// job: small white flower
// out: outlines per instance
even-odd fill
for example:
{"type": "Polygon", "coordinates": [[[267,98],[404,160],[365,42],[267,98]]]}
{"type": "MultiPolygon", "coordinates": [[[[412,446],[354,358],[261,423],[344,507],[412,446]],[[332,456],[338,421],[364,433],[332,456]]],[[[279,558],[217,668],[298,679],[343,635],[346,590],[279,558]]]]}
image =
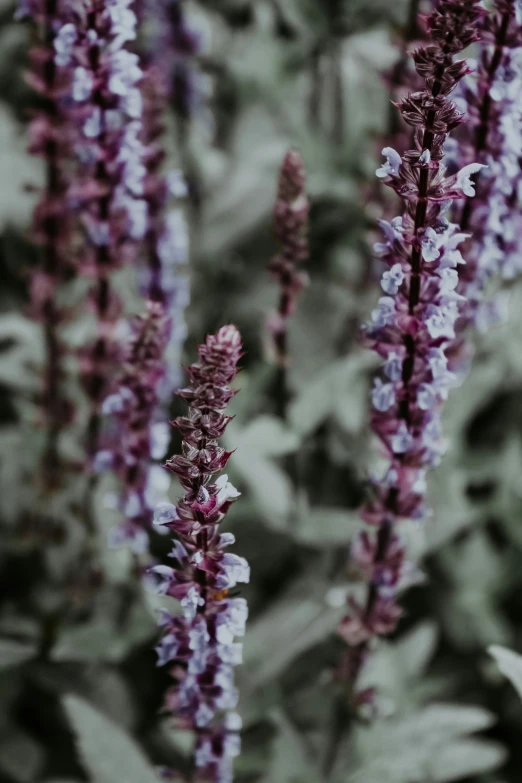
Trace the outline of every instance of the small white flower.
{"type": "Polygon", "coordinates": [[[152,425],[150,432],[150,447],[152,459],[161,459],[164,457],[170,441],[170,428],[167,422],[157,422],[152,425]]]}
{"type": "Polygon", "coordinates": [[[407,427],[404,421],[402,421],[395,435],[391,439],[391,445],[394,454],[400,454],[408,452],[413,444],[413,438],[409,432],[407,427]]]}
{"type": "Polygon", "coordinates": [[[385,412],[394,405],[396,400],[395,389],[392,383],[384,384],[378,377],[374,383],[374,387],[371,393],[372,403],[375,409],[381,412],[385,412]]]}
{"type": "Polygon", "coordinates": [[[425,322],[429,333],[432,338],[436,339],[440,337],[445,337],[452,340],[455,336],[454,325],[458,315],[458,310],[455,303],[451,303],[438,307],[433,305],[428,308],[429,315],[425,322]]]}
{"type": "Polygon", "coordinates": [[[220,506],[229,500],[237,499],[241,494],[232,484],[228,482],[228,478],[227,474],[223,474],[216,480],[215,485],[218,489],[218,492],[216,497],[217,505],[220,506]]]}
{"type": "Polygon", "coordinates": [[[186,263],[188,256],[189,240],[187,224],[183,212],[179,209],[173,209],[168,213],[166,221],[165,229],[158,242],[157,251],[161,261],[165,266],[169,266],[186,263]]]}
{"type": "Polygon", "coordinates": [[[153,519],[153,524],[161,526],[162,525],[168,524],[179,519],[178,511],[176,506],[170,503],[159,503],[154,510],[153,519]]]}
{"type": "Polygon", "coordinates": [[[421,240],[422,256],[426,262],[432,262],[439,258],[440,253],[440,249],[443,239],[437,234],[433,228],[427,227],[421,240]]]}
{"type": "Polygon", "coordinates": [[[58,66],[67,66],[70,62],[74,46],[77,39],[77,31],[75,25],[71,23],[68,23],[60,28],[54,39],[54,46],[56,54],[55,61],[58,66]]]}
{"type": "Polygon", "coordinates": [[[388,296],[379,298],[378,307],[372,311],[372,320],[375,326],[382,327],[393,323],[395,314],[395,304],[394,299],[388,296]]]}
{"type": "Polygon", "coordinates": [[[250,567],[246,559],[232,553],[225,553],[221,561],[221,564],[225,572],[226,578],[226,584],[222,585],[228,589],[233,587],[239,583],[248,583],[250,580],[250,567]]]}
{"type": "Polygon", "coordinates": [[[431,161],[431,155],[430,151],[427,149],[425,150],[424,150],[419,158],[419,163],[424,166],[428,166],[431,161]]]}
{"type": "Polygon", "coordinates": [[[477,163],[476,162],[467,165],[458,172],[456,180],[456,188],[462,191],[466,196],[471,197],[475,196],[475,189],[474,184],[470,177],[481,170],[487,167],[483,164],[477,163]]]}
{"type": "Polygon", "coordinates": [[[382,151],[383,157],[385,155],[386,161],[376,172],[377,177],[384,178],[388,176],[397,177],[399,173],[399,169],[402,162],[401,156],[392,147],[385,147],[382,151]]]}
{"type": "Polygon", "coordinates": [[[438,272],[441,280],[440,289],[440,293],[444,295],[449,293],[455,290],[458,284],[459,280],[458,274],[456,270],[451,268],[445,268],[438,272]]]}
{"type": "Polygon", "coordinates": [[[167,566],[161,565],[150,567],[148,574],[154,575],[146,581],[146,586],[153,592],[159,595],[165,595],[167,592],[175,573],[173,569],[167,566]]]}
{"type": "Polygon", "coordinates": [[[426,472],[422,470],[419,470],[418,476],[416,480],[413,484],[412,487],[413,492],[418,493],[416,494],[424,495],[427,489],[426,472]]]}
{"type": "Polygon", "coordinates": [[[75,67],[72,88],[72,93],[73,99],[77,102],[84,102],[90,97],[93,87],[93,79],[92,72],[81,66],[75,67]]]}
{"type": "Polygon", "coordinates": [[[388,356],[386,363],[384,367],[384,371],[388,378],[392,381],[397,381],[401,380],[402,374],[403,359],[400,355],[392,351],[388,356]]]}
{"type": "Polygon", "coordinates": [[[441,346],[437,348],[432,348],[428,355],[428,361],[434,379],[440,379],[447,373],[447,359],[441,346]]]}
{"type": "Polygon", "coordinates": [[[386,294],[394,295],[398,292],[399,288],[403,281],[405,276],[400,263],[396,263],[389,270],[384,272],[381,281],[381,286],[386,294]]]}
{"type": "Polygon", "coordinates": [[[212,719],[214,715],[214,711],[205,703],[200,703],[196,712],[195,717],[195,722],[197,727],[203,727],[209,724],[212,719]]]}
{"type": "Polygon", "coordinates": [[[225,717],[225,726],[228,731],[240,731],[242,727],[242,720],[239,714],[235,713],[228,713],[225,717]]]}
{"type": "Polygon", "coordinates": [[[234,544],[236,540],[234,534],[228,532],[220,534],[219,545],[222,549],[223,548],[234,544]]]}
{"type": "Polygon", "coordinates": [[[417,402],[421,410],[430,410],[435,404],[437,400],[437,392],[435,388],[428,384],[421,384],[418,389],[417,394],[417,402]]]}
{"type": "Polygon", "coordinates": [[[188,187],[182,171],[178,170],[174,170],[166,174],[167,184],[169,191],[174,198],[182,199],[187,197],[188,193],[188,187]]]}
{"type": "Polygon", "coordinates": [[[85,121],[83,128],[84,133],[87,138],[95,138],[99,136],[101,132],[101,112],[99,107],[94,107],[92,113],[85,121]]]}
{"type": "Polygon", "coordinates": [[[101,450],[96,453],[93,464],[93,472],[97,474],[103,473],[111,469],[113,464],[113,460],[114,456],[112,452],[108,450],[101,450]]]}

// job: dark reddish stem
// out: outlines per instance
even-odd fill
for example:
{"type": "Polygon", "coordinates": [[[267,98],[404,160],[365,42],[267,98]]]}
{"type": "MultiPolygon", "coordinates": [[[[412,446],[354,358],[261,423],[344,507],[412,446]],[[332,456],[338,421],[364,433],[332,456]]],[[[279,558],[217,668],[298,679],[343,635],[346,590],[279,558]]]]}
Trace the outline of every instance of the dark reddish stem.
{"type": "MultiPolygon", "coordinates": [[[[52,488],[56,486],[60,469],[60,460],[58,446],[65,401],[61,399],[60,386],[63,375],[61,364],[62,349],[57,331],[60,320],[60,313],[54,298],[55,289],[42,305],[42,314],[44,325],[44,339],[46,354],[46,364],[44,374],[44,405],[46,413],[46,441],[43,458],[43,475],[47,487],[52,488]]],[[[46,185],[45,200],[53,207],[45,217],[43,226],[44,240],[44,253],[43,272],[48,279],[56,282],[60,274],[60,260],[58,247],[59,237],[59,225],[55,207],[58,200],[63,198],[65,191],[59,164],[59,150],[55,139],[47,139],[45,151],[46,165],[46,185]]],[[[44,35],[48,58],[44,67],[44,78],[47,94],[45,110],[51,123],[56,126],[59,121],[57,106],[53,94],[56,84],[56,68],[53,56],[53,42],[54,36],[52,23],[56,15],[56,0],[47,0],[44,35]]]]}

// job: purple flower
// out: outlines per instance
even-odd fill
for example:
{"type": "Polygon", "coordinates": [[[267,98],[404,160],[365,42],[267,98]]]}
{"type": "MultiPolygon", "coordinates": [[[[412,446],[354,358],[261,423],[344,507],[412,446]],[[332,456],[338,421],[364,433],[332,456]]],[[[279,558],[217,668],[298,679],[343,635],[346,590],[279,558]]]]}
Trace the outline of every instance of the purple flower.
{"type": "Polygon", "coordinates": [[[382,178],[389,177],[396,177],[399,175],[399,171],[402,161],[400,154],[390,147],[385,147],[382,152],[386,159],[386,161],[376,172],[377,177],[382,178]]]}
{"type": "Polygon", "coordinates": [[[384,479],[374,481],[374,498],[363,507],[362,516],[375,530],[375,535],[365,532],[355,541],[351,556],[370,585],[365,605],[349,599],[350,613],[338,628],[349,647],[339,673],[349,683],[355,705],[363,697],[354,690],[372,638],[393,632],[402,611],[397,603],[398,590],[410,580],[412,570],[405,560],[404,548],[395,532],[395,525],[402,518],[421,519],[425,514],[425,471],[437,464],[446,446],[442,437],[440,421],[441,406],[455,377],[447,371],[447,350],[455,336],[455,327],[466,299],[456,291],[459,280],[456,268],[464,262],[457,246],[467,237],[444,215],[453,200],[474,194],[473,176],[483,168],[482,163],[469,163],[454,176],[446,176],[444,149],[448,133],[462,123],[463,117],[449,96],[468,71],[466,62],[455,57],[478,38],[480,24],[486,13],[477,0],[440,0],[426,22],[431,41],[412,53],[417,72],[425,81],[425,88],[410,93],[397,105],[406,123],[415,129],[414,146],[401,157],[389,146],[383,150],[387,162],[376,172],[404,201],[404,214],[390,223],[380,221],[386,241],[378,245],[378,255],[387,266],[381,284],[387,296],[381,297],[365,333],[371,346],[384,360],[385,381],[377,377],[372,393],[372,428],[384,446],[390,463],[384,479]]]}
{"type": "MultiPolygon", "coordinates": [[[[116,506],[125,518],[110,534],[110,543],[112,547],[128,545],[136,552],[143,553],[147,550],[148,532],[153,516],[150,494],[153,471],[151,467],[153,439],[153,434],[159,423],[153,420],[158,413],[158,388],[166,371],[163,356],[170,332],[170,324],[160,303],[149,303],[145,314],[134,319],[131,323],[131,333],[124,353],[121,359],[122,369],[116,381],[117,390],[108,395],[100,410],[109,418],[105,432],[100,439],[103,448],[97,452],[94,462],[95,469],[101,470],[105,468],[112,470],[120,480],[121,487],[116,506]]],[[[154,513],[154,524],[161,524],[158,519],[171,521],[176,507],[161,503],[154,513]]]]}
{"type": "Polygon", "coordinates": [[[204,51],[206,43],[204,32],[188,19],[184,9],[182,0],[145,0],[145,9],[149,31],[148,55],[152,64],[160,70],[175,110],[180,120],[186,121],[202,107],[206,91],[204,78],[199,71],[197,65],[197,58],[204,51]]]}
{"type": "Polygon", "coordinates": [[[273,218],[275,235],[280,247],[280,252],[271,259],[268,269],[272,277],[280,286],[279,307],[277,313],[270,316],[267,322],[268,330],[272,337],[276,361],[280,368],[284,368],[287,363],[287,342],[288,320],[295,310],[297,298],[297,294],[301,291],[307,280],[306,275],[297,266],[308,258],[308,223],[310,206],[306,190],[306,174],[301,154],[293,149],[286,154],[281,167],[273,218]]]}
{"type": "Polygon", "coordinates": [[[241,355],[240,335],[234,326],[225,326],[199,347],[199,360],[187,369],[190,385],[177,393],[189,404],[189,415],[175,419],[174,425],[183,438],[182,455],[175,455],[166,462],[165,469],[177,475],[185,493],[176,505],[161,503],[154,512],[155,524],[166,527],[177,535],[171,555],[175,566],[156,565],[148,570],[148,583],[155,592],[179,599],[183,615],[172,616],[163,611],[160,623],[164,635],[157,649],[159,665],[174,663],[177,683],[166,695],[166,706],[175,716],[179,724],[196,732],[195,764],[202,779],[223,783],[232,779],[232,758],[239,753],[240,717],[228,711],[235,709],[239,697],[234,682],[234,667],[241,662],[241,644],[234,640],[244,634],[248,611],[245,599],[229,596],[230,589],[249,581],[250,570],[246,559],[224,550],[235,541],[233,535],[219,533],[219,525],[239,493],[224,474],[213,480],[213,476],[224,468],[230,456],[219,444],[217,438],[223,434],[229,420],[224,411],[234,394],[230,386],[237,372],[237,363],[241,355]]]}
{"type": "Polygon", "coordinates": [[[459,161],[464,166],[457,176],[457,187],[463,185],[467,199],[461,207],[453,209],[455,219],[459,220],[463,230],[472,229],[473,236],[466,244],[467,266],[463,272],[458,290],[468,298],[465,318],[461,319],[462,328],[479,318],[479,310],[483,292],[490,277],[500,272],[505,278],[510,278],[522,271],[520,238],[521,234],[520,210],[513,208],[518,201],[522,172],[520,161],[520,150],[522,146],[522,130],[520,120],[520,96],[522,89],[522,34],[521,21],[518,17],[518,4],[512,0],[496,0],[493,13],[483,22],[483,33],[476,72],[465,79],[462,96],[469,121],[461,139],[459,161]],[[468,173],[472,175],[471,180],[464,180],[468,173]]]}
{"type": "Polygon", "coordinates": [[[90,460],[94,458],[99,446],[101,404],[107,395],[113,364],[118,354],[116,327],[121,311],[120,299],[111,284],[111,274],[125,263],[133,262],[137,251],[137,242],[143,238],[147,224],[146,203],[141,199],[146,171],[143,162],[145,151],[141,139],[141,96],[139,84],[142,75],[137,56],[124,47],[135,38],[136,18],[128,0],[110,0],[106,3],[87,0],[84,4],[67,4],[67,16],[57,28],[54,43],[55,65],[65,64],[71,79],[71,99],[67,104],[68,122],[73,131],[75,153],[78,163],[78,177],[68,192],[68,208],[77,215],[83,228],[86,241],[76,260],[80,274],[87,274],[94,280],[88,301],[97,319],[95,340],[80,351],[82,384],[91,402],[91,415],[88,425],[87,448],[90,460]]]}
{"type": "MultiPolygon", "coordinates": [[[[164,73],[158,66],[148,65],[140,84],[143,97],[143,118],[142,131],[139,138],[143,140],[144,150],[143,163],[144,185],[140,190],[134,189],[140,200],[135,200],[133,215],[137,232],[143,225],[142,234],[144,238],[143,261],[138,274],[138,284],[144,296],[149,300],[159,302],[174,313],[174,326],[165,355],[168,371],[160,390],[162,399],[170,398],[172,391],[180,385],[180,355],[186,332],[183,314],[189,300],[188,276],[182,273],[180,267],[187,262],[189,241],[187,226],[182,209],[171,200],[185,197],[184,180],[179,172],[162,173],[165,154],[162,143],[162,136],[164,132],[164,113],[168,104],[168,88],[164,73]],[[136,207],[139,203],[141,210],[139,214],[136,207]]],[[[128,171],[128,181],[140,185],[142,171],[135,166],[128,171]]]]}
{"type": "Polygon", "coordinates": [[[28,80],[40,97],[40,108],[32,119],[29,130],[29,151],[44,162],[45,176],[44,186],[34,211],[32,232],[34,240],[41,248],[41,264],[32,274],[30,286],[30,315],[41,324],[45,351],[45,363],[40,401],[45,430],[45,444],[42,459],[42,473],[45,486],[52,489],[59,485],[64,466],[59,447],[62,432],[73,419],[73,406],[64,389],[66,343],[60,333],[60,327],[67,319],[67,308],[59,304],[60,298],[58,294],[63,283],[70,278],[73,270],[72,253],[73,223],[68,197],[72,167],[72,134],[66,107],[70,92],[70,75],[66,67],[76,39],[75,26],[65,24],[64,3],[49,3],[44,0],[23,0],[19,5],[17,18],[30,16],[36,31],[36,43],[31,53],[32,68],[28,80]]]}

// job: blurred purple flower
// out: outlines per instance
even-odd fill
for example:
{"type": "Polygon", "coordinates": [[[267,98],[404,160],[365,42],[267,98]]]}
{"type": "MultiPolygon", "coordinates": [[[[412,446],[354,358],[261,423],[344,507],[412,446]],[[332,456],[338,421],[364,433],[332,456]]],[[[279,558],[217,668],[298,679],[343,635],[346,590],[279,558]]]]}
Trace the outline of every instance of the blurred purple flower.
{"type": "Polygon", "coordinates": [[[100,428],[100,404],[105,397],[117,352],[115,329],[121,310],[120,300],[111,284],[111,274],[123,264],[134,261],[138,242],[143,239],[147,226],[147,205],[142,195],[146,172],[142,139],[142,100],[139,83],[143,75],[136,55],[125,47],[136,38],[136,17],[130,6],[132,0],[89,0],[82,4],[68,4],[68,18],[58,31],[55,40],[55,63],[64,63],[72,77],[72,99],[68,108],[70,120],[77,129],[74,152],[79,162],[78,174],[68,193],[70,209],[76,213],[84,229],[86,244],[79,252],[77,260],[80,273],[94,279],[89,301],[96,318],[96,339],[81,350],[81,380],[91,403],[91,415],[88,427],[87,449],[90,460],[97,453],[100,428]]]}
{"type": "Polygon", "coordinates": [[[308,223],[310,206],[306,190],[306,173],[302,156],[297,150],[291,149],[286,154],[281,167],[273,217],[274,231],[280,250],[272,259],[268,267],[270,274],[280,287],[280,294],[278,312],[269,316],[267,325],[273,341],[277,364],[284,369],[288,361],[287,344],[288,320],[295,310],[297,296],[307,282],[307,275],[297,266],[308,258],[308,223]]]}
{"type": "Polygon", "coordinates": [[[144,553],[148,547],[148,533],[152,520],[152,509],[156,501],[155,471],[151,464],[152,460],[164,457],[169,441],[168,425],[162,421],[157,421],[158,409],[158,387],[165,373],[164,352],[169,336],[170,324],[160,303],[149,301],[145,315],[134,318],[131,324],[131,333],[122,363],[122,369],[109,395],[103,402],[102,413],[110,417],[104,436],[100,439],[102,447],[95,456],[94,469],[98,473],[112,470],[121,481],[121,490],[117,499],[117,508],[124,517],[124,521],[110,533],[110,545],[115,546],[130,545],[136,553],[144,553]]]}
{"type": "Polygon", "coordinates": [[[510,279],[522,271],[521,252],[522,211],[518,205],[522,182],[522,170],[520,152],[522,148],[521,96],[522,90],[522,29],[515,0],[496,0],[493,12],[484,20],[480,55],[476,72],[465,79],[461,91],[468,119],[460,139],[459,158],[461,162],[478,161],[483,165],[483,170],[473,174],[473,187],[478,192],[475,199],[470,191],[461,209],[453,210],[463,229],[473,235],[466,245],[467,266],[464,270],[459,290],[467,296],[469,303],[463,326],[473,320],[480,326],[488,305],[479,311],[483,291],[491,276],[500,272],[505,279],[510,279]]]}
{"type": "Polygon", "coordinates": [[[27,80],[42,99],[41,106],[32,119],[29,130],[29,151],[43,159],[45,166],[45,183],[34,212],[33,235],[35,241],[41,248],[41,263],[31,277],[30,288],[31,300],[30,315],[42,325],[46,353],[41,404],[46,433],[46,443],[42,463],[42,475],[47,485],[52,488],[58,483],[62,462],[59,452],[60,433],[72,420],[73,407],[63,388],[65,344],[60,336],[60,326],[68,317],[67,309],[57,303],[58,290],[71,274],[72,217],[67,196],[69,185],[72,140],[65,107],[71,88],[70,74],[67,69],[67,52],[74,41],[75,29],[60,38],[56,33],[64,20],[65,2],[50,3],[43,0],[27,0],[19,3],[17,17],[30,16],[38,34],[38,42],[30,51],[31,67],[27,80]],[[61,48],[63,56],[55,59],[56,47],[61,48]]]}

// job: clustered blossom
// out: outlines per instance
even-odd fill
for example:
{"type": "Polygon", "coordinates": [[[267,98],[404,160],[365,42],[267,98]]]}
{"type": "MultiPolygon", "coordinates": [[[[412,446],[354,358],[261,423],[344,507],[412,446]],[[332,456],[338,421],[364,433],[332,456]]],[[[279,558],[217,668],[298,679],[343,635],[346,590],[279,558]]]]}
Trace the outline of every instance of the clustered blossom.
{"type": "Polygon", "coordinates": [[[168,396],[180,383],[180,358],[181,348],[186,336],[186,326],[183,315],[190,298],[188,275],[181,273],[181,269],[188,261],[188,231],[183,211],[175,202],[186,195],[186,186],[181,173],[174,171],[164,174],[162,168],[165,158],[165,152],[161,140],[164,130],[162,117],[168,101],[168,90],[163,73],[157,66],[151,65],[146,69],[141,85],[144,103],[143,122],[143,136],[146,150],[144,160],[147,172],[144,185],[144,198],[147,203],[148,219],[144,242],[145,265],[140,269],[139,276],[140,289],[147,299],[161,303],[168,309],[176,313],[165,358],[169,372],[164,391],[168,396]]]}
{"type": "MultiPolygon", "coordinates": [[[[449,368],[447,350],[455,336],[455,326],[466,300],[457,292],[460,270],[465,262],[459,248],[466,236],[444,215],[452,201],[474,195],[473,175],[483,167],[475,161],[448,177],[443,160],[447,135],[464,120],[449,96],[459,81],[469,72],[466,61],[453,58],[478,38],[479,24],[486,13],[477,0],[440,0],[426,22],[430,41],[412,54],[416,69],[425,82],[425,89],[408,94],[398,105],[404,121],[415,129],[414,147],[400,156],[392,149],[384,149],[386,163],[376,172],[405,202],[405,213],[389,222],[381,221],[385,239],[374,248],[386,267],[381,283],[383,292],[366,333],[368,341],[385,363],[372,392],[372,427],[390,461],[385,477],[374,483],[372,499],[363,510],[363,517],[373,532],[366,531],[352,544],[352,562],[370,584],[365,604],[350,600],[350,614],[341,623],[339,630],[349,647],[339,674],[354,688],[372,638],[393,631],[402,612],[397,603],[397,592],[415,577],[413,569],[406,564],[404,548],[395,529],[399,519],[422,519],[425,515],[425,470],[437,465],[446,447],[441,428],[441,406],[456,378],[449,368]]],[[[351,693],[355,703],[371,698],[371,693],[351,693]]]]}
{"type": "Polygon", "coordinates": [[[220,783],[232,781],[232,759],[239,753],[241,720],[235,710],[239,696],[234,684],[234,667],[241,662],[242,646],[234,638],[244,634],[247,611],[246,600],[238,597],[231,598],[228,592],[238,584],[249,582],[249,566],[244,558],[226,552],[226,548],[235,542],[232,533],[219,533],[219,527],[232,503],[240,495],[223,474],[213,481],[213,475],[224,469],[231,454],[220,446],[217,439],[222,436],[230,419],[224,412],[235,393],[230,386],[237,372],[237,363],[241,355],[241,338],[236,328],[231,325],[222,328],[199,347],[199,360],[188,368],[189,386],[177,392],[189,405],[188,416],[177,418],[173,423],[183,439],[182,455],[170,458],[164,467],[176,474],[185,493],[176,505],[165,503],[159,504],[154,513],[154,523],[177,534],[171,556],[175,562],[173,567],[158,564],[149,569],[148,576],[157,592],[180,600],[182,614],[173,616],[164,610],[160,622],[163,636],[157,650],[160,665],[169,664],[177,684],[167,693],[166,708],[174,714],[180,727],[191,729],[196,733],[195,761],[199,779],[220,783]]]}
{"type": "Polygon", "coordinates": [[[145,14],[149,31],[149,51],[151,60],[163,74],[166,81],[172,105],[181,120],[187,120],[201,107],[203,98],[207,90],[205,80],[199,71],[196,64],[197,57],[203,52],[206,46],[205,37],[202,30],[188,20],[183,4],[183,0],[145,0],[145,14]]]}
{"type": "Polygon", "coordinates": [[[65,346],[60,336],[59,327],[67,317],[65,309],[57,304],[57,295],[63,283],[69,278],[71,271],[70,251],[72,222],[67,196],[70,173],[71,137],[64,106],[70,91],[70,80],[68,71],[55,62],[53,41],[64,16],[64,0],[50,3],[45,0],[26,0],[19,4],[17,17],[30,16],[38,28],[39,42],[31,51],[32,68],[27,80],[42,99],[42,107],[31,121],[29,132],[29,151],[42,158],[45,165],[45,185],[34,212],[33,237],[41,249],[41,264],[31,277],[31,316],[42,324],[46,354],[41,404],[46,426],[46,444],[43,460],[43,475],[51,485],[55,485],[60,464],[58,445],[60,433],[72,417],[72,406],[63,389],[65,346]]]}
{"type": "MultiPolygon", "coordinates": [[[[409,0],[408,13],[405,26],[400,32],[396,45],[398,57],[394,64],[384,75],[383,80],[394,99],[398,100],[405,96],[409,91],[422,88],[422,81],[413,66],[409,51],[413,44],[425,39],[424,31],[421,27],[422,18],[419,14],[420,0],[409,0]]],[[[412,133],[406,124],[402,122],[400,115],[391,107],[388,125],[388,141],[393,140],[393,147],[402,152],[410,146],[412,133]]]]}
{"type": "Polygon", "coordinates": [[[114,504],[123,517],[123,521],[111,531],[109,542],[112,546],[129,545],[137,555],[146,551],[154,506],[166,489],[162,480],[164,474],[160,467],[151,463],[164,457],[169,443],[169,428],[167,423],[158,419],[158,388],[165,374],[164,351],[169,337],[170,323],[160,302],[148,302],[145,314],[137,317],[131,323],[131,332],[122,361],[122,369],[110,393],[103,402],[101,411],[107,418],[107,426],[102,438],[102,447],[95,457],[94,468],[96,472],[113,471],[121,482],[121,489],[114,504]]]}
{"type": "Polygon", "coordinates": [[[476,72],[463,81],[462,98],[465,103],[468,121],[459,143],[459,155],[462,162],[477,160],[487,167],[476,176],[477,198],[467,198],[461,209],[454,210],[463,230],[469,231],[473,234],[466,246],[467,266],[460,288],[469,300],[468,320],[476,319],[479,327],[485,313],[494,303],[479,308],[483,291],[490,277],[499,273],[507,280],[522,272],[521,245],[522,217],[519,205],[522,182],[522,26],[522,10],[517,0],[496,0],[494,12],[484,20],[480,55],[476,72]]]}
{"type": "Polygon", "coordinates": [[[268,328],[273,338],[277,362],[280,367],[285,367],[288,361],[287,350],[287,341],[288,321],[295,310],[297,296],[307,282],[307,275],[299,269],[299,264],[308,259],[308,223],[310,206],[306,189],[306,174],[303,159],[297,150],[292,149],[285,155],[280,172],[278,188],[274,209],[274,232],[279,245],[279,253],[272,258],[268,268],[273,278],[280,285],[280,295],[278,312],[271,315],[268,321],[268,328]]]}
{"type": "Polygon", "coordinates": [[[94,279],[90,300],[97,322],[96,340],[82,351],[82,380],[92,406],[87,445],[90,458],[96,453],[100,424],[100,405],[105,396],[117,350],[114,333],[121,309],[121,303],[110,282],[112,272],[135,258],[138,242],[143,239],[147,226],[147,203],[142,196],[146,171],[143,161],[144,151],[142,140],[142,99],[139,84],[142,74],[137,55],[126,49],[127,43],[136,38],[136,17],[130,6],[132,0],[85,0],[69,5],[69,19],[58,31],[54,42],[56,63],[72,71],[72,100],[69,112],[78,129],[74,152],[79,161],[79,171],[74,187],[69,188],[69,203],[80,219],[87,243],[77,254],[80,272],[94,279]]]}

